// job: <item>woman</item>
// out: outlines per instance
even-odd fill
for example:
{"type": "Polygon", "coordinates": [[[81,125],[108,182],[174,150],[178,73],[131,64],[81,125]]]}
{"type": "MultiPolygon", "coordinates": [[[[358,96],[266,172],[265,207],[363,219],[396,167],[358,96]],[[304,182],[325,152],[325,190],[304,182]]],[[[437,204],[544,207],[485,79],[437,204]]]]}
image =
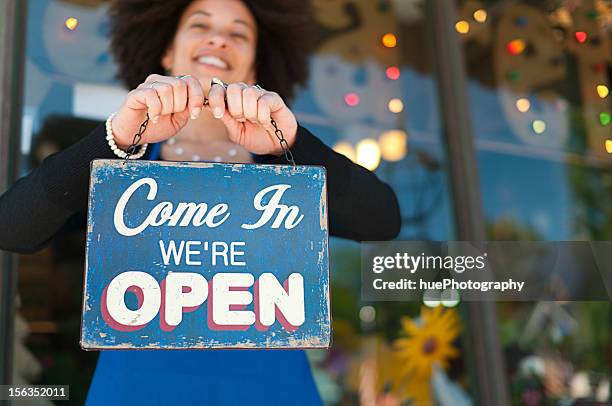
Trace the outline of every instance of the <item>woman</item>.
{"type": "MultiPolygon", "coordinates": [[[[119,149],[125,151],[148,114],[150,119],[140,144],[149,144],[145,158],[171,160],[196,160],[287,164],[270,122],[274,119],[291,149],[297,164],[325,165],[328,172],[330,234],[359,241],[392,239],[399,233],[400,220],[397,200],[391,189],[372,174],[329,148],[299,124],[285,102],[293,96],[293,85],[306,80],[306,54],[300,49],[305,1],[189,0],[178,1],[122,0],[112,4],[113,30],[112,48],[119,66],[119,75],[132,91],[108,122],[107,131],[119,149]],[[226,88],[210,84],[213,76],[231,84],[226,88]],[[209,103],[202,109],[206,94],[209,103]]],[[[295,350],[214,350],[150,351],[102,351],[87,399],[87,404],[230,404],[308,404],[321,404],[304,351],[295,350]]],[[[69,149],[46,159],[41,166],[19,181],[0,198],[0,214],[5,225],[0,233],[0,248],[21,252],[32,252],[44,245],[70,216],[86,207],[89,162],[93,159],[116,157],[107,142],[106,126],[101,126],[69,149]]]]}

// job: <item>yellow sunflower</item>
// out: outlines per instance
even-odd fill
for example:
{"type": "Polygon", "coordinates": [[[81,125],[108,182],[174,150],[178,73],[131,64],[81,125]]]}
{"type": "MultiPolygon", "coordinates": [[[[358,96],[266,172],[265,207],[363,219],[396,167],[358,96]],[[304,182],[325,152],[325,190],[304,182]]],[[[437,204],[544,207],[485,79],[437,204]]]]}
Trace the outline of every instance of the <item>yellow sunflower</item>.
{"type": "Polygon", "coordinates": [[[399,338],[393,343],[397,358],[403,362],[402,375],[405,379],[404,389],[407,396],[413,399],[415,405],[426,405],[431,403],[430,396],[430,383],[433,367],[436,363],[443,369],[448,369],[450,359],[458,356],[458,351],[453,345],[461,330],[460,321],[455,309],[446,309],[439,306],[434,308],[423,307],[421,311],[420,320],[414,321],[409,318],[402,318],[402,332],[406,334],[408,338],[399,338]]]}

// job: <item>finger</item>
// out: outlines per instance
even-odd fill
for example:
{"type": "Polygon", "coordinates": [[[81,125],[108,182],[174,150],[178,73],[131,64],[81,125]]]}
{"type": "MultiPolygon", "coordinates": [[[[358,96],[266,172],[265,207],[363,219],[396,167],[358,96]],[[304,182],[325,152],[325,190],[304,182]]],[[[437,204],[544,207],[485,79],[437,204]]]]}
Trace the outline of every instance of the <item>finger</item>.
{"type": "Polygon", "coordinates": [[[258,100],[258,104],[257,108],[258,116],[257,118],[259,123],[263,125],[264,124],[269,124],[271,119],[271,115],[270,108],[268,101],[264,98],[263,97],[258,100]]]}
{"type": "Polygon", "coordinates": [[[153,89],[144,87],[142,85],[128,93],[128,107],[137,110],[147,109],[150,118],[155,122],[162,110],[162,106],[157,92],[153,89]]]}
{"type": "Polygon", "coordinates": [[[285,103],[278,93],[269,91],[266,91],[261,98],[265,100],[268,104],[270,108],[271,117],[275,112],[280,110],[285,107],[285,103]]]}
{"type": "Polygon", "coordinates": [[[150,85],[150,88],[156,91],[158,95],[162,105],[162,115],[167,115],[173,113],[174,109],[174,91],[173,86],[167,83],[161,82],[155,82],[150,85]]]}
{"type": "Polygon", "coordinates": [[[143,84],[144,85],[156,82],[160,82],[164,80],[167,77],[157,74],[150,74],[145,80],[143,84]]]}
{"type": "Polygon", "coordinates": [[[221,119],[222,123],[225,125],[230,141],[236,143],[240,143],[240,139],[241,133],[240,128],[241,124],[230,115],[228,110],[225,110],[224,114],[221,119]]]}
{"type": "Polygon", "coordinates": [[[254,87],[250,86],[243,90],[243,95],[242,99],[243,107],[243,112],[245,119],[253,123],[258,123],[258,100],[262,94],[262,91],[254,87]]]}
{"type": "Polygon", "coordinates": [[[187,76],[182,79],[187,85],[187,89],[188,109],[190,113],[191,118],[194,119],[198,117],[201,111],[204,101],[204,92],[199,80],[191,76],[187,76]]]}
{"type": "Polygon", "coordinates": [[[173,90],[173,113],[179,113],[184,111],[187,107],[188,92],[187,91],[187,84],[185,80],[177,78],[168,78],[168,83],[172,86],[173,90]]]}
{"type": "Polygon", "coordinates": [[[164,108],[163,110],[163,114],[167,114],[183,112],[187,106],[188,94],[186,81],[175,77],[166,76],[155,74],[150,74],[144,82],[144,87],[153,87],[157,89],[163,89],[160,94],[164,108]],[[166,99],[168,90],[161,86],[160,85],[161,83],[172,87],[172,104],[166,99]],[[169,107],[172,106],[172,110],[168,112],[169,107]]]}
{"type": "Polygon", "coordinates": [[[208,94],[208,106],[212,111],[214,117],[219,119],[223,117],[226,110],[225,100],[226,98],[226,89],[222,86],[218,84],[213,84],[208,94]]]}
{"type": "Polygon", "coordinates": [[[155,124],[158,121],[159,117],[162,113],[162,104],[157,92],[153,89],[143,89],[139,91],[144,95],[146,105],[147,105],[149,116],[155,124]]]}
{"type": "Polygon", "coordinates": [[[246,88],[246,84],[242,83],[233,83],[228,86],[227,91],[227,103],[229,112],[232,117],[238,121],[245,121],[244,117],[242,95],[243,89],[246,88]]]}
{"type": "Polygon", "coordinates": [[[269,100],[263,96],[258,100],[257,112],[258,114],[257,118],[259,123],[268,131],[272,130],[271,119],[271,112],[269,102],[269,100]]]}

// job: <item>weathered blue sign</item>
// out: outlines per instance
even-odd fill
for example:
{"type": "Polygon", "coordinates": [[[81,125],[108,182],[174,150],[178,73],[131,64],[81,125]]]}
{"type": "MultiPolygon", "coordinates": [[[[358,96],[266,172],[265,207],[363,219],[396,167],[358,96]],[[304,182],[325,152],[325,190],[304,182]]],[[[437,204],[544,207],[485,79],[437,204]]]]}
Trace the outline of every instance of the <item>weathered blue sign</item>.
{"type": "Polygon", "coordinates": [[[180,348],[312,348],[328,347],[330,343],[330,316],[326,180],[324,168],[313,166],[289,166],[106,160],[97,160],[92,163],[89,200],[86,264],[83,303],[81,345],[83,349],[180,348]]]}

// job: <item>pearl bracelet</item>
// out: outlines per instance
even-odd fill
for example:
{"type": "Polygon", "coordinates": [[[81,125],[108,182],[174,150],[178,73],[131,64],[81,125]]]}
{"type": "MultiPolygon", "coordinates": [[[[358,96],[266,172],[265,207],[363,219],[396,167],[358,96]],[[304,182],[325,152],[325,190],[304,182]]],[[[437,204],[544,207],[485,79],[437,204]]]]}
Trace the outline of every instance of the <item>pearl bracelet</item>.
{"type": "Polygon", "coordinates": [[[136,154],[130,154],[128,158],[128,153],[117,146],[115,141],[111,123],[113,118],[115,117],[117,113],[113,112],[106,121],[106,139],[110,147],[114,154],[120,158],[124,159],[139,159],[145,154],[148,144],[143,144],[140,148],[136,154]]]}

